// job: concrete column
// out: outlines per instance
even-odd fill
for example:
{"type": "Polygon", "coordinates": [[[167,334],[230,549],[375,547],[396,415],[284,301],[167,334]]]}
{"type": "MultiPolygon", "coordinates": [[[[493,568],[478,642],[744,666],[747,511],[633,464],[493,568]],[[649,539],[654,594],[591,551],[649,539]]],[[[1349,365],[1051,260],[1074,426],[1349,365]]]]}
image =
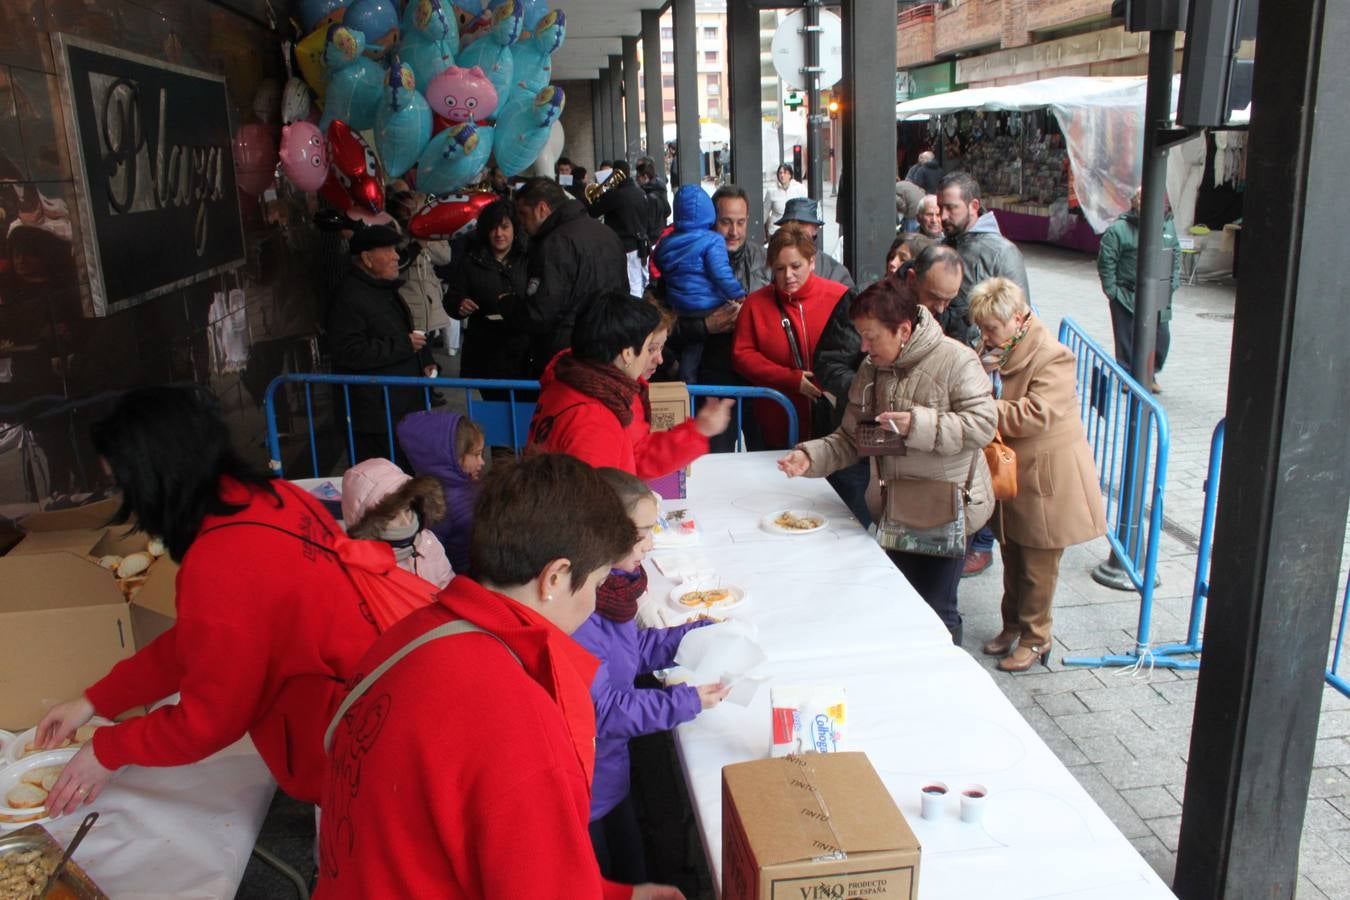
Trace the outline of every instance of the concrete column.
{"type": "Polygon", "coordinates": [[[638,50],[639,38],[635,36],[623,38],[623,57],[622,61],[624,105],[625,135],[624,155],[631,163],[641,156],[641,135],[638,64],[638,50]]]}
{"type": "Polygon", "coordinates": [[[642,15],[642,47],[644,100],[646,123],[646,139],[647,153],[660,165],[663,179],[665,174],[663,125],[664,116],[660,38],[660,10],[643,10],[642,15]]]}
{"type": "Polygon", "coordinates": [[[727,0],[728,26],[728,109],[733,111],[730,124],[732,177],[735,183],[747,191],[749,208],[748,235],[763,235],[763,160],[760,68],[761,56],[759,29],[759,9],[747,0],[727,0]]]}
{"type": "Polygon", "coordinates": [[[602,119],[602,111],[607,107],[603,101],[601,80],[598,78],[591,82],[591,104],[592,116],[591,120],[595,161],[597,163],[605,157],[605,136],[606,132],[602,119]]]}
{"type": "Polygon", "coordinates": [[[871,283],[883,275],[885,254],[894,237],[896,220],[894,200],[896,130],[893,92],[896,43],[895,10],[891,4],[864,0],[842,0],[843,66],[841,113],[844,136],[843,175],[838,207],[844,240],[844,261],[860,288],[871,283]],[[870,89],[852,91],[850,85],[868,85],[870,89]]]}
{"type": "Polygon", "coordinates": [[[696,36],[696,17],[695,0],[670,0],[673,17],[677,139],[677,185],[699,184],[701,176],[699,141],[700,132],[699,121],[696,36]]]}
{"type": "Polygon", "coordinates": [[[611,158],[615,159],[626,158],[626,135],[624,117],[623,80],[623,59],[621,55],[609,55],[610,113],[609,117],[611,132],[611,158]]]}

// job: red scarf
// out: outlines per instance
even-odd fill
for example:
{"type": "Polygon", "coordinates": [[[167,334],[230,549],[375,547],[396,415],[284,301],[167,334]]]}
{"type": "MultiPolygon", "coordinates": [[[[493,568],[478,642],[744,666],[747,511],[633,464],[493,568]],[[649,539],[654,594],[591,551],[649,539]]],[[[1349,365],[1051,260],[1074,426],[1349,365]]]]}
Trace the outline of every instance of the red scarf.
{"type": "Polygon", "coordinates": [[[519,658],[527,673],[549,694],[560,709],[588,784],[593,781],[595,752],[595,717],[589,687],[600,662],[545,618],[512,599],[489,590],[466,576],[455,577],[437,599],[458,618],[466,619],[500,638],[519,658]]]}
{"type": "Polygon", "coordinates": [[[621,371],[612,365],[579,360],[569,352],[560,355],[554,364],[554,375],[561,382],[588,396],[597,400],[612,412],[624,427],[631,425],[633,418],[632,401],[643,392],[641,383],[621,371]]]}
{"type": "Polygon", "coordinates": [[[631,573],[616,569],[597,587],[596,598],[596,611],[605,618],[620,623],[628,622],[635,618],[640,597],[646,592],[648,580],[645,569],[640,567],[636,572],[631,573]]]}

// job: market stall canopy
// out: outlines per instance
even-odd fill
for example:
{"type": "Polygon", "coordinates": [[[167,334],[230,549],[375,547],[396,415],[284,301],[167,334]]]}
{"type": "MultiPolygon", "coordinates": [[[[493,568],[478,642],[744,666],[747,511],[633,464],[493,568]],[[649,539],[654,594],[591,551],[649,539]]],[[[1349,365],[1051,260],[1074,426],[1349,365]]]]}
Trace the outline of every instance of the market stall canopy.
{"type": "MultiPolygon", "coordinates": [[[[728,128],[720,124],[712,122],[703,122],[699,124],[700,136],[700,149],[706,153],[730,143],[730,133],[728,128]]],[[[663,127],[663,137],[668,143],[677,140],[677,127],[675,123],[666,123],[663,127]]]]}
{"type": "MultiPolygon", "coordinates": [[[[1014,112],[1048,109],[1056,116],[1065,138],[1077,194],[1085,217],[1097,233],[1103,232],[1129,205],[1129,200],[1138,187],[1142,170],[1143,126],[1147,78],[1140,77],[1059,77],[1010,85],[960,90],[896,103],[897,120],[972,110],[1014,112]]],[[[1242,125],[1250,120],[1250,108],[1236,112],[1229,124],[1242,125]]],[[[1175,76],[1172,85],[1172,108],[1174,116],[1181,77],[1175,76]]]]}

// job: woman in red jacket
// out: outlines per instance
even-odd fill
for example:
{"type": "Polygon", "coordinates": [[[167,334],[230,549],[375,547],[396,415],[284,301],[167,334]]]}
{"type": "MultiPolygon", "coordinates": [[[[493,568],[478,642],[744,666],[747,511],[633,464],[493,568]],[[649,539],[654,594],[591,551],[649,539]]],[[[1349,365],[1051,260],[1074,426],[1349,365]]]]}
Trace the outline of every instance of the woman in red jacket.
{"type": "Polygon", "coordinates": [[[316,898],[456,898],[530,900],[549,898],[682,900],[676,888],[646,884],[633,887],[603,882],[587,831],[595,756],[595,717],[589,689],[599,662],[568,636],[594,611],[597,585],[639,539],[617,495],[594,469],[564,454],[545,454],[492,468],[478,501],[469,552],[472,577],[456,576],[433,605],[412,613],[380,637],[356,669],[373,674],[354,686],[333,729],[319,838],[321,862],[316,898]],[[447,626],[455,633],[427,636],[447,626]]]}
{"type": "Polygon", "coordinates": [[[660,365],[668,328],[657,308],[623,293],[609,292],[594,297],[576,321],[571,348],[556,355],[541,377],[541,392],[529,432],[529,448],[534,451],[568,453],[596,467],[617,467],[647,481],[674,472],[709,451],[709,439],[728,428],[733,399],[709,400],[696,417],[664,432],[651,432],[646,382],[660,365]]]}
{"type": "MultiPolygon", "coordinates": [[[[792,399],[797,410],[801,441],[810,438],[811,404],[824,395],[810,368],[822,333],[847,286],[813,274],[817,247],[803,227],[789,222],[773,234],[767,254],[773,282],[747,296],[736,324],[734,343],[734,362],[737,372],[752,385],[776,389],[792,399]]],[[[775,449],[787,446],[787,415],[775,401],[756,400],[755,415],[762,429],[764,446],[754,449],[775,449]]]]}
{"type": "MultiPolygon", "coordinates": [[[[38,744],[53,747],[96,713],[109,717],[180,693],[179,702],[98,731],[65,769],[52,791],[48,808],[60,814],[94,800],[115,771],[124,765],[177,766],[199,761],[249,734],[280,786],[297,800],[318,802],[325,768],[321,737],[343,684],[377,635],[376,625],[331,544],[342,535],[332,515],[302,490],[248,469],[232,450],[228,431],[212,394],[201,388],[153,387],[130,391],[92,431],[93,443],[123,494],[116,520],[161,538],[180,569],[177,575],[176,624],[74,699],[50,709],[37,728],[38,744]]],[[[375,542],[351,542],[369,550],[375,542]]]]}

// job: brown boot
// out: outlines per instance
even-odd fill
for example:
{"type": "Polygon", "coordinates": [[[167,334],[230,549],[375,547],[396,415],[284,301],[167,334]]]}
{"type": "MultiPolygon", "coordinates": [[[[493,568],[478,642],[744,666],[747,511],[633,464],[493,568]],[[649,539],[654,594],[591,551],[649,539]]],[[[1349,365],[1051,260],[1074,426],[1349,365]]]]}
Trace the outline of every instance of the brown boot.
{"type": "Polygon", "coordinates": [[[1005,656],[1017,641],[1020,635],[1020,628],[1009,629],[1005,627],[998,636],[983,645],[982,651],[985,655],[998,656],[1005,656]]]}
{"type": "Polygon", "coordinates": [[[1044,666],[1048,666],[1050,651],[1049,643],[1042,645],[1031,646],[1021,643],[1012,654],[999,662],[998,667],[1001,671],[1015,673],[1029,671],[1038,660],[1044,666]]]}

